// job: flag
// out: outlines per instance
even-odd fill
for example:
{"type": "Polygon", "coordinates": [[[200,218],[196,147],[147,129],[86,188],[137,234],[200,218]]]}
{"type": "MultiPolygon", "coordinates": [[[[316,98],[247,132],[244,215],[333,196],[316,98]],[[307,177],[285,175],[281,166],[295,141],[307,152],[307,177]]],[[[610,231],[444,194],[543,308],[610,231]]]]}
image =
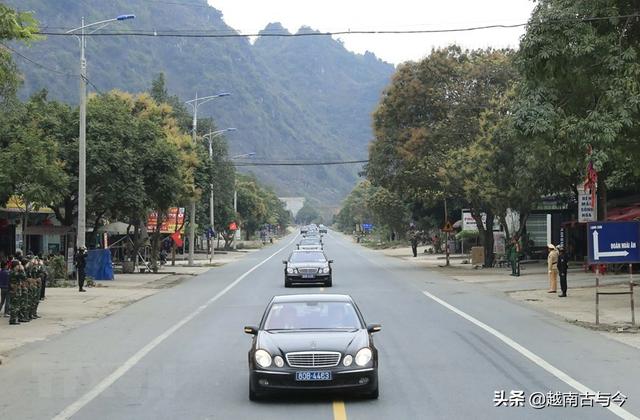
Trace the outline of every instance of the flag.
{"type": "MultiPolygon", "coordinates": [[[[590,159],[587,167],[587,174],[586,179],[584,184],[584,188],[585,192],[589,192],[591,195],[591,206],[595,208],[596,204],[596,194],[597,188],[598,174],[594,166],[592,158],[590,159]]],[[[591,156],[592,152],[591,145],[588,148],[588,155],[591,156]]]]}
{"type": "Polygon", "coordinates": [[[183,245],[183,241],[182,239],[179,231],[176,231],[170,236],[171,238],[174,242],[177,248],[178,247],[182,247],[183,245]]]}

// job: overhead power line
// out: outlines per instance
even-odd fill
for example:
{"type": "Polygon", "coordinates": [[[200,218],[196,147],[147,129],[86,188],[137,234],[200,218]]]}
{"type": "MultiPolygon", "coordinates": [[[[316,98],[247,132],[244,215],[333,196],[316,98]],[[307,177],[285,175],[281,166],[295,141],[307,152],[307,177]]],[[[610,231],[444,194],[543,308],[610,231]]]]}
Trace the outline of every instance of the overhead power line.
{"type": "Polygon", "coordinates": [[[293,162],[278,161],[268,162],[234,162],[235,167],[254,166],[325,166],[338,165],[357,164],[370,162],[367,158],[366,160],[337,161],[331,161],[303,162],[305,161],[293,162]]]}
{"type": "MultiPolygon", "coordinates": [[[[546,21],[535,21],[511,24],[494,24],[466,27],[433,29],[397,30],[344,30],[323,32],[319,31],[313,31],[293,33],[283,32],[263,32],[247,34],[243,34],[233,30],[224,31],[216,30],[195,30],[191,29],[175,30],[139,30],[125,31],[97,32],[84,35],[93,37],[106,36],[162,37],[195,38],[234,38],[257,37],[302,37],[348,35],[355,35],[359,34],[370,35],[424,34],[430,34],[477,31],[491,29],[509,29],[533,25],[568,23],[578,23],[599,21],[612,19],[639,18],[640,13],[634,14],[570,18],[562,19],[554,19],[546,21]]],[[[76,36],[70,33],[45,30],[37,34],[52,36],[76,36]]]]}
{"type": "MultiPolygon", "coordinates": [[[[10,51],[17,56],[30,63],[34,65],[57,75],[68,77],[79,77],[80,75],[63,71],[43,64],[29,57],[10,47],[4,43],[0,42],[0,45],[10,51]]],[[[84,78],[86,82],[94,88],[99,94],[103,92],[92,82],[85,76],[84,78]]]]}

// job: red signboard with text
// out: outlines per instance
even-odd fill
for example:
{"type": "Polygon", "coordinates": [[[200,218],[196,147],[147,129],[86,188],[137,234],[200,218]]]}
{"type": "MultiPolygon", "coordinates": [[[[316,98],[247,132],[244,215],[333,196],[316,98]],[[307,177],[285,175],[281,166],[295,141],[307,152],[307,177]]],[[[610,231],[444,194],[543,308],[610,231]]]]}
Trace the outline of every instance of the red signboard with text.
{"type": "MultiPolygon", "coordinates": [[[[172,233],[182,230],[185,218],[185,208],[170,208],[166,216],[162,220],[160,226],[160,233],[172,233]]],[[[148,215],[147,224],[147,231],[151,233],[156,231],[156,227],[158,222],[158,216],[156,212],[152,212],[148,215]]]]}

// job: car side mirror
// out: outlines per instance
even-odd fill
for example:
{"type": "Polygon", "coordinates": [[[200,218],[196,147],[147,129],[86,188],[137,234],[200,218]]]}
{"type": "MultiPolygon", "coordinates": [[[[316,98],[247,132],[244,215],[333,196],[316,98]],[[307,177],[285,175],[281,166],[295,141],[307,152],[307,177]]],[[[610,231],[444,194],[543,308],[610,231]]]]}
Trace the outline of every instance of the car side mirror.
{"type": "Polygon", "coordinates": [[[282,260],[283,265],[284,264],[287,264],[287,260],[282,260]]]}
{"type": "Polygon", "coordinates": [[[330,264],[334,263],[334,260],[328,260],[328,264],[329,262],[330,264]]]}
{"type": "Polygon", "coordinates": [[[370,333],[375,333],[381,331],[381,325],[379,324],[371,324],[367,325],[367,331],[370,333]]]}
{"type": "Polygon", "coordinates": [[[256,327],[252,326],[245,326],[244,328],[244,332],[247,334],[253,335],[257,335],[257,333],[258,331],[256,327]]]}

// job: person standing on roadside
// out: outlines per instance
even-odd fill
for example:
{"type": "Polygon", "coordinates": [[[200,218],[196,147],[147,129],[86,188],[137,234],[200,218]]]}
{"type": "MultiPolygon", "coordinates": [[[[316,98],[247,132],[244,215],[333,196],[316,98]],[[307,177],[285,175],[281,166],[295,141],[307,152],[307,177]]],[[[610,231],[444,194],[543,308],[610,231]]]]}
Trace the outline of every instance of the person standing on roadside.
{"type": "Polygon", "coordinates": [[[7,262],[3,261],[0,264],[0,313],[3,307],[5,308],[5,316],[8,315],[9,310],[8,309],[9,304],[8,300],[9,290],[9,272],[7,269],[7,262]]]}
{"type": "Polygon", "coordinates": [[[568,261],[568,257],[563,247],[559,245],[558,249],[559,253],[558,260],[558,269],[560,281],[560,285],[562,293],[559,297],[567,297],[567,281],[568,261]]]}
{"type": "Polygon", "coordinates": [[[418,236],[418,232],[416,230],[412,230],[410,233],[410,242],[412,250],[413,256],[413,257],[417,257],[417,249],[419,240],[418,236]]]}
{"type": "Polygon", "coordinates": [[[75,263],[77,271],[77,278],[78,282],[79,292],[87,292],[84,288],[85,277],[86,275],[85,271],[86,265],[86,247],[80,247],[77,252],[75,258],[75,263]]]}
{"type": "Polygon", "coordinates": [[[548,264],[549,284],[549,288],[548,293],[557,293],[557,286],[558,264],[558,252],[556,248],[553,244],[548,244],[548,248],[549,252],[548,257],[548,264]]]}

